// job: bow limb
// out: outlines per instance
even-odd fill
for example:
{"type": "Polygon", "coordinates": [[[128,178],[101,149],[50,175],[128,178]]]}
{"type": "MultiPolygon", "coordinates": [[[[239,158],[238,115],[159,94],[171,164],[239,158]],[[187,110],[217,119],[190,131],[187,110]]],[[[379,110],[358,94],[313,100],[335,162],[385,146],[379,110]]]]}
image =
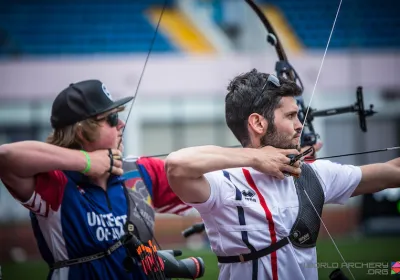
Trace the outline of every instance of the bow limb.
{"type": "MultiPolygon", "coordinates": [[[[269,40],[270,43],[276,47],[277,54],[280,60],[285,61],[287,61],[287,56],[275,31],[269,21],[259,7],[251,0],[245,0],[246,3],[250,6],[260,19],[264,26],[267,30],[270,36],[271,40],[269,40]]],[[[293,79],[291,80],[294,80],[294,76],[293,79]]]]}
{"type": "Polygon", "coordinates": [[[279,60],[276,65],[276,69],[277,75],[281,77],[285,75],[289,80],[296,82],[298,81],[300,86],[303,91],[304,88],[302,82],[295,70],[290,64],[284,49],[278,36],[276,32],[271,24],[268,19],[257,5],[251,0],[244,0],[253,10],[255,12],[266,29],[268,33],[267,38],[267,42],[274,46],[279,60]]]}

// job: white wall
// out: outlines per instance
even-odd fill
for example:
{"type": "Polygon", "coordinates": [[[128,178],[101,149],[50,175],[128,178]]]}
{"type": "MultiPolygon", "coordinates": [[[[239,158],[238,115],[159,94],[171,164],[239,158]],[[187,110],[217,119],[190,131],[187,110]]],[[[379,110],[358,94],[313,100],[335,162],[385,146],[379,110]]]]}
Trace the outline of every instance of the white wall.
{"type": "MultiPolygon", "coordinates": [[[[0,61],[0,97],[16,99],[45,98],[54,98],[55,94],[70,83],[85,79],[96,78],[103,80],[110,90],[116,96],[133,95],[145,61],[145,56],[125,56],[95,57],[70,57],[51,59],[34,59],[19,61],[0,61]]],[[[250,70],[254,68],[267,72],[274,72],[276,57],[272,50],[268,52],[250,55],[232,54],[213,56],[186,56],[182,54],[176,55],[151,55],[138,93],[142,96],[156,97],[176,95],[195,96],[204,95],[208,96],[223,95],[230,80],[236,75],[250,70]]],[[[321,74],[316,92],[322,95],[326,92],[351,90],[361,83],[367,90],[376,90],[386,87],[400,87],[398,76],[400,61],[400,53],[349,53],[341,52],[336,54],[333,50],[328,52],[321,74]]],[[[322,59],[322,52],[308,53],[298,57],[293,57],[291,61],[302,79],[308,94],[312,91],[322,59]]]]}

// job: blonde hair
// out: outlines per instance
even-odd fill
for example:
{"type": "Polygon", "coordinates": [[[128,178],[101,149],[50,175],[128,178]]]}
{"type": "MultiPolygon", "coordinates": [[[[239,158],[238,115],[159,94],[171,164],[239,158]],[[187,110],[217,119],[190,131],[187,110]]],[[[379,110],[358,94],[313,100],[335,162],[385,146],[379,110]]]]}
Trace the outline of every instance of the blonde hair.
{"type": "Polygon", "coordinates": [[[66,148],[77,149],[82,149],[83,145],[83,140],[90,142],[94,142],[99,135],[98,128],[100,125],[97,120],[92,119],[88,119],[72,125],[67,126],[63,128],[53,130],[46,140],[47,143],[66,148]]]}

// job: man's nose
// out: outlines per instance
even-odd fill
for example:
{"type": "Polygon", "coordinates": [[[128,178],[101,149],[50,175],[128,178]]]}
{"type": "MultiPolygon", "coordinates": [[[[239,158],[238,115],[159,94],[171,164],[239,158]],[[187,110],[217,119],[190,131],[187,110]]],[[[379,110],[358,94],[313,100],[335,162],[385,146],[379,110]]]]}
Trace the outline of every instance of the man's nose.
{"type": "Polygon", "coordinates": [[[300,122],[299,118],[296,118],[297,120],[295,124],[295,130],[297,131],[301,131],[303,126],[304,125],[300,122]]]}
{"type": "Polygon", "coordinates": [[[117,126],[118,130],[120,130],[124,128],[125,126],[125,122],[120,119],[118,121],[118,125],[117,126]]]}

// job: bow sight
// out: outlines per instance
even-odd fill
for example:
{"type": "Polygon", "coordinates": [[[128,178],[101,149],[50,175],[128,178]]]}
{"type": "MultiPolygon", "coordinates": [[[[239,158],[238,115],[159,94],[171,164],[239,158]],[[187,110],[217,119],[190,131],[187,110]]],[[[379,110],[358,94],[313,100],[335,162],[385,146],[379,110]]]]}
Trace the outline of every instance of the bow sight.
{"type": "MultiPolygon", "coordinates": [[[[306,108],[302,97],[296,98],[299,109],[298,117],[300,122],[304,124],[304,129],[301,136],[301,147],[310,146],[315,145],[319,136],[315,131],[312,122],[315,117],[324,117],[347,113],[354,113],[358,114],[360,127],[363,132],[367,132],[366,117],[374,115],[376,113],[373,109],[372,103],[367,111],[364,108],[364,104],[362,87],[358,86],[356,93],[356,103],[350,106],[333,108],[322,110],[319,111],[311,108],[306,108]]],[[[303,94],[304,90],[303,83],[294,68],[289,63],[287,60],[280,60],[276,62],[275,70],[278,77],[288,79],[297,83],[303,94]]],[[[267,36],[267,42],[276,47],[278,54],[283,52],[282,50],[278,51],[280,44],[278,44],[277,37],[270,33],[267,36]]],[[[282,57],[286,59],[286,55],[282,57]]]]}
{"type": "Polygon", "coordinates": [[[356,103],[353,105],[322,110],[316,110],[309,107],[306,122],[305,118],[307,110],[304,105],[303,100],[299,99],[297,101],[300,110],[299,111],[298,115],[300,122],[304,123],[304,128],[303,132],[301,136],[301,147],[314,145],[319,137],[315,132],[312,122],[314,119],[314,117],[324,117],[347,113],[354,113],[358,114],[359,118],[359,122],[360,128],[363,132],[367,132],[366,117],[374,115],[376,113],[373,109],[373,105],[371,103],[369,109],[367,110],[364,109],[364,105],[362,87],[358,86],[356,93],[356,103]]]}
{"type": "MultiPolygon", "coordinates": [[[[318,111],[311,108],[306,108],[302,97],[296,98],[299,109],[298,117],[300,122],[304,124],[304,129],[301,138],[301,147],[315,145],[319,136],[315,131],[312,122],[315,117],[324,117],[347,113],[354,113],[358,114],[360,127],[363,132],[367,132],[366,117],[374,115],[376,113],[373,109],[372,103],[367,111],[364,108],[364,104],[362,87],[358,86],[356,93],[356,103],[353,105],[322,110],[318,111]]],[[[304,90],[303,83],[294,68],[289,63],[287,60],[280,60],[276,62],[275,70],[278,77],[288,79],[297,83],[303,94],[304,90]]],[[[267,36],[267,42],[276,47],[278,54],[282,53],[282,50],[278,51],[280,44],[278,44],[277,37],[270,33],[267,36]]],[[[286,59],[286,55],[282,57],[286,59]]]]}

